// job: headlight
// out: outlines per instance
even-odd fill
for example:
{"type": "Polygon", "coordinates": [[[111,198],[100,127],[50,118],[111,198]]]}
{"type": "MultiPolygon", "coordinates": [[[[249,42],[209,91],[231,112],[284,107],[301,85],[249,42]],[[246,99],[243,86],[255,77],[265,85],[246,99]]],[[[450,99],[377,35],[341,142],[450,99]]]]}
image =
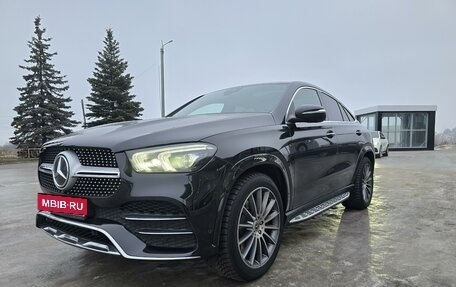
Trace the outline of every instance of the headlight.
{"type": "Polygon", "coordinates": [[[129,151],[126,152],[134,170],[139,173],[162,173],[185,172],[190,172],[198,170],[208,162],[216,152],[216,148],[214,145],[203,143],[192,143],[188,144],[180,144],[160,147],[129,151]]]}

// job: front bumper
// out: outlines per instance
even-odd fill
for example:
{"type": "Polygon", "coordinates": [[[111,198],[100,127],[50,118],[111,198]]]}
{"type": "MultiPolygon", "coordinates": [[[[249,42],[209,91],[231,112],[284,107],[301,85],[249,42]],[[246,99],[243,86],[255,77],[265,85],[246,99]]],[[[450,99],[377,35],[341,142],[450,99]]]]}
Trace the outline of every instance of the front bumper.
{"type": "Polygon", "coordinates": [[[153,260],[179,260],[200,258],[200,256],[196,256],[191,253],[156,253],[152,254],[145,252],[147,248],[146,244],[127,230],[123,226],[115,224],[105,224],[99,225],[80,222],[59,217],[49,213],[43,212],[39,212],[36,216],[36,226],[42,229],[50,236],[64,243],[81,248],[113,255],[120,255],[128,259],[153,260]]]}
{"type": "MultiPolygon", "coordinates": [[[[53,213],[39,212],[36,217],[36,226],[57,240],[78,247],[132,259],[153,260],[177,260],[209,257],[217,252],[218,234],[222,209],[220,207],[221,199],[226,191],[223,179],[228,166],[226,162],[215,158],[203,169],[193,174],[137,174],[128,168],[128,161],[125,154],[116,154],[118,164],[127,168],[120,169],[120,182],[112,194],[101,193],[92,187],[97,187],[96,183],[88,183],[83,193],[72,193],[80,190],[70,190],[69,196],[85,197],[89,199],[89,215],[85,218],[71,217],[53,213]]],[[[42,192],[61,195],[65,194],[47,186],[48,180],[39,172],[42,192]]]]}

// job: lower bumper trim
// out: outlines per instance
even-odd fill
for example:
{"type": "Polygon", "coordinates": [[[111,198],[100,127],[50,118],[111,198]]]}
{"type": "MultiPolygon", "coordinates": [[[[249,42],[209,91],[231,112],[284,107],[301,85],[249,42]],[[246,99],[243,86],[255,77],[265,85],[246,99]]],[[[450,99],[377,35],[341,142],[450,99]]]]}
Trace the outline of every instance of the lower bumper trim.
{"type": "Polygon", "coordinates": [[[115,255],[120,255],[125,258],[129,259],[146,260],[159,261],[182,260],[197,259],[201,256],[159,256],[161,257],[153,256],[134,256],[127,254],[110,233],[100,227],[85,223],[72,221],[67,219],[61,218],[46,212],[40,211],[36,216],[42,216],[65,224],[96,231],[104,235],[113,244],[111,245],[87,240],[67,234],[52,227],[45,226],[45,224],[41,227],[47,234],[60,241],[67,244],[89,250],[115,255]]]}
{"type": "Polygon", "coordinates": [[[112,246],[96,242],[84,240],[84,239],[70,235],[51,227],[45,227],[41,229],[43,229],[47,234],[60,241],[67,244],[81,248],[90,250],[109,254],[114,255],[120,255],[120,253],[112,246]]]}

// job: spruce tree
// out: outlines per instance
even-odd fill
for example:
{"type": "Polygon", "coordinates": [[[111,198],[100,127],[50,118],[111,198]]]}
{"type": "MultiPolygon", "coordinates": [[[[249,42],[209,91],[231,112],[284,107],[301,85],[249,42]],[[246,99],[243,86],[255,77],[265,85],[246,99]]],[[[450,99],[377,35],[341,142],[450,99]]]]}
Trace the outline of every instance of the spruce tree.
{"type": "Polygon", "coordinates": [[[39,16],[34,19],[35,28],[34,35],[28,43],[31,52],[29,58],[25,60],[28,66],[18,65],[29,73],[23,76],[26,83],[24,87],[18,88],[20,95],[19,99],[20,103],[14,109],[17,113],[11,125],[15,128],[14,137],[10,138],[10,142],[21,148],[28,147],[38,147],[47,141],[71,132],[71,128],[75,126],[78,122],[71,119],[74,114],[68,105],[72,100],[68,97],[64,97],[63,93],[69,88],[65,79],[61,72],[55,69],[51,61],[56,52],[52,53],[48,51],[50,46],[50,38],[43,37],[46,29],[41,27],[41,20],[39,16]]]}
{"type": "Polygon", "coordinates": [[[89,113],[86,113],[88,117],[95,120],[88,123],[89,126],[95,126],[115,122],[135,120],[140,116],[143,109],[140,105],[140,102],[134,101],[135,96],[130,94],[130,90],[132,87],[132,81],[133,77],[129,74],[125,74],[128,64],[125,60],[120,57],[119,43],[114,39],[112,29],[107,29],[107,34],[104,40],[104,50],[98,53],[98,60],[92,78],[87,79],[92,89],[91,95],[86,98],[93,103],[88,104],[89,113]]]}

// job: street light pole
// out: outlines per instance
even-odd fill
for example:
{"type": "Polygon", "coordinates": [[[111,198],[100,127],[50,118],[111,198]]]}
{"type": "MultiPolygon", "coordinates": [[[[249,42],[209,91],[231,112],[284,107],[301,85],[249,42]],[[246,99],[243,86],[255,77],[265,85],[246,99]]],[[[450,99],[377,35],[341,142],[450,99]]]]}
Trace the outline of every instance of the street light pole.
{"type": "Polygon", "coordinates": [[[83,127],[84,129],[87,128],[86,117],[85,111],[85,107],[83,99],[81,99],[81,103],[83,118],[83,127]]]}
{"type": "Polygon", "coordinates": [[[165,101],[164,82],[164,47],[168,44],[173,42],[173,40],[171,40],[163,44],[163,40],[161,43],[160,55],[161,65],[161,116],[162,118],[165,117],[165,101]]]}

